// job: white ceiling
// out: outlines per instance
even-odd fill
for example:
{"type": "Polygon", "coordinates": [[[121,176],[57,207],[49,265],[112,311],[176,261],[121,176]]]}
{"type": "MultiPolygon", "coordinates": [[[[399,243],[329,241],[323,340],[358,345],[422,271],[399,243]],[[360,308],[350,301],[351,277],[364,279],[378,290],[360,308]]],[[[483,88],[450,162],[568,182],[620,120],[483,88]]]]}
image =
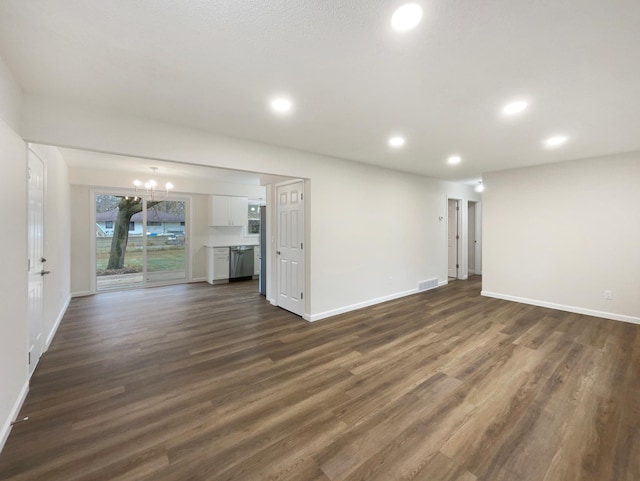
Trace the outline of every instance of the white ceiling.
{"type": "Polygon", "coordinates": [[[215,132],[452,180],[469,180],[486,171],[609,154],[640,149],[640,0],[467,0],[413,0],[424,7],[423,20],[414,31],[398,35],[390,27],[390,16],[403,1],[359,0],[2,0],[0,4],[0,53],[27,93],[78,101],[215,132]],[[279,91],[292,96],[296,110],[284,118],[271,114],[267,101],[279,91]],[[506,120],[499,111],[508,101],[523,98],[531,103],[525,114],[506,120]],[[568,144],[553,150],[543,148],[541,141],[554,133],[570,136],[568,144]],[[405,148],[394,152],[386,144],[388,136],[400,132],[408,139],[405,148]],[[457,152],[464,160],[456,167],[446,165],[446,158],[457,152]]]}

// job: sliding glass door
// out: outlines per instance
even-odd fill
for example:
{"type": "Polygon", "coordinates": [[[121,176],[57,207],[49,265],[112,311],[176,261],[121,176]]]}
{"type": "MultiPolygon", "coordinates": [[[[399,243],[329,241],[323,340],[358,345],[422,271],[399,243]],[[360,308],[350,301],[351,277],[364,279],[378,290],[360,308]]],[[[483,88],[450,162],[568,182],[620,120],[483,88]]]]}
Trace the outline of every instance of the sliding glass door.
{"type": "Polygon", "coordinates": [[[95,237],[96,289],[100,291],[180,282],[187,279],[186,258],[187,200],[146,200],[130,195],[106,194],[95,194],[95,237]]]}
{"type": "Polygon", "coordinates": [[[147,283],[165,283],[186,280],[186,249],[185,245],[186,211],[186,200],[165,200],[158,202],[148,202],[146,212],[146,279],[147,283]]]}

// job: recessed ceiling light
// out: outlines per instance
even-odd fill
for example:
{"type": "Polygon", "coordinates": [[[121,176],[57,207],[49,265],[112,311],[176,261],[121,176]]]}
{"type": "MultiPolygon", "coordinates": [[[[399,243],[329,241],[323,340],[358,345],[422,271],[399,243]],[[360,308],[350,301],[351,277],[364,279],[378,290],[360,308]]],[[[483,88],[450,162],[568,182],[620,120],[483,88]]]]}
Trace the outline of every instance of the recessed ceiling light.
{"type": "Polygon", "coordinates": [[[391,20],[391,24],[393,29],[399,32],[403,32],[408,31],[416,27],[422,18],[422,7],[414,3],[406,4],[398,8],[394,13],[391,20]]]}
{"type": "Polygon", "coordinates": [[[390,138],[388,142],[390,146],[395,148],[399,148],[405,145],[406,141],[403,137],[399,136],[395,136],[390,138]]]}
{"type": "Polygon", "coordinates": [[[552,136],[554,137],[547,138],[544,142],[545,145],[550,148],[556,147],[565,143],[568,139],[568,137],[564,136],[552,136]]]}
{"type": "Polygon", "coordinates": [[[457,164],[461,162],[461,157],[457,155],[452,155],[447,159],[448,164],[453,165],[457,164]]]}
{"type": "Polygon", "coordinates": [[[520,113],[526,109],[529,103],[525,101],[517,101],[507,104],[503,109],[503,114],[508,115],[514,115],[520,113]]]}
{"type": "Polygon", "coordinates": [[[277,98],[273,100],[272,99],[271,105],[272,107],[275,111],[283,113],[288,112],[292,109],[292,103],[289,99],[283,98],[277,98]]]}

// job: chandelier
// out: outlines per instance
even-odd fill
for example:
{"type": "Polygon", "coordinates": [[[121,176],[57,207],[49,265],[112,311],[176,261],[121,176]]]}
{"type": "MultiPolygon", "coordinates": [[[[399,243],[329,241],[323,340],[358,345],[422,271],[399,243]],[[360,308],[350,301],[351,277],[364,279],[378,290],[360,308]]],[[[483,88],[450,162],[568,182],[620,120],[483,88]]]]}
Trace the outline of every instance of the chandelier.
{"type": "MultiPolygon", "coordinates": [[[[158,190],[158,184],[155,180],[151,179],[145,182],[136,179],[132,182],[135,187],[136,196],[134,199],[143,197],[147,200],[153,201],[158,200],[158,195],[163,195],[161,200],[167,198],[170,190],[174,187],[172,183],[168,182],[164,185],[164,189],[158,190]],[[144,189],[144,193],[142,193],[142,189],[144,189]]],[[[154,177],[158,169],[157,167],[150,167],[153,173],[154,177]]]]}

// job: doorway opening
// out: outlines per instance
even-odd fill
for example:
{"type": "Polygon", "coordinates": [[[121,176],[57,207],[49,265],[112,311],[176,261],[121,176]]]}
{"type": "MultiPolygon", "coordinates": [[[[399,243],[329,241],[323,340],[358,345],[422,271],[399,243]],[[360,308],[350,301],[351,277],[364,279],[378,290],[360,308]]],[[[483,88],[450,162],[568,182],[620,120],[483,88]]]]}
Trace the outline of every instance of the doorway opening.
{"type": "Polygon", "coordinates": [[[184,282],[187,278],[187,245],[186,241],[187,225],[187,199],[147,200],[131,195],[95,193],[95,250],[96,290],[100,291],[184,282]]]}

